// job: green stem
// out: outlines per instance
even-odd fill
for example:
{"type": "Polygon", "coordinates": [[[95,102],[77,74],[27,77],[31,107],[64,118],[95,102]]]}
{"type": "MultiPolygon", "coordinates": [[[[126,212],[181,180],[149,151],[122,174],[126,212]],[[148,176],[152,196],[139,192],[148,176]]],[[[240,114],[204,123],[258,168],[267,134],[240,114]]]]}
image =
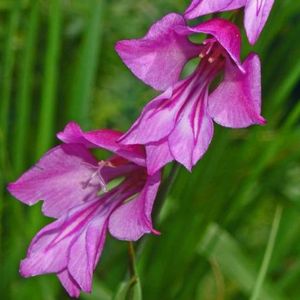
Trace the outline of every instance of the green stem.
{"type": "Polygon", "coordinates": [[[255,284],[253,292],[251,297],[250,300],[257,300],[259,297],[259,295],[265,279],[272,255],[274,249],[276,238],[278,231],[282,215],[282,213],[283,209],[281,205],[277,205],[274,217],[270,234],[266,250],[264,256],[263,260],[256,283],[255,284]]]}
{"type": "Polygon", "coordinates": [[[128,248],[129,266],[129,272],[131,279],[136,279],[138,278],[138,274],[136,266],[136,257],[133,242],[129,241],[128,244],[128,248]]]}

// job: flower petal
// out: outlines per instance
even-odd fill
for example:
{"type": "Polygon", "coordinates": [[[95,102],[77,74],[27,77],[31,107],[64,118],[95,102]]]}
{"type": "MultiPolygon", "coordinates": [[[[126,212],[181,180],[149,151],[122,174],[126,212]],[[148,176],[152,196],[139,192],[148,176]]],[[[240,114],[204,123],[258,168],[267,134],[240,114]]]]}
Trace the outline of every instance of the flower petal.
{"type": "Polygon", "coordinates": [[[206,152],[211,142],[213,136],[214,130],[214,126],[213,122],[211,118],[207,112],[207,93],[202,103],[198,103],[195,109],[193,118],[194,123],[193,130],[195,138],[195,144],[192,159],[192,164],[195,165],[198,161],[206,152]]]}
{"type": "Polygon", "coordinates": [[[175,160],[182,164],[190,171],[196,163],[203,155],[207,150],[213,135],[213,124],[211,119],[207,114],[206,110],[207,104],[207,90],[203,90],[202,92],[196,93],[189,99],[189,103],[186,105],[179,121],[177,122],[175,127],[169,137],[169,145],[171,153],[175,160]]]}
{"type": "Polygon", "coordinates": [[[157,234],[159,233],[152,228],[151,214],[153,205],[160,183],[160,174],[159,172],[150,177],[149,175],[145,186],[138,196],[134,199],[122,205],[115,210],[112,214],[109,220],[109,230],[111,234],[115,237],[119,239],[124,240],[136,241],[142,236],[147,233],[153,233],[157,234]]]}
{"type": "Polygon", "coordinates": [[[27,255],[25,259],[21,261],[20,268],[20,272],[23,277],[28,277],[48,273],[58,273],[66,269],[68,261],[68,246],[72,239],[72,236],[67,236],[58,243],[55,243],[56,238],[59,237],[59,233],[63,227],[63,225],[67,220],[66,216],[63,217],[52,223],[43,228],[33,239],[28,250],[27,255]]]}
{"type": "Polygon", "coordinates": [[[83,291],[91,293],[93,272],[98,262],[101,255],[106,237],[108,222],[112,213],[120,204],[131,196],[137,193],[141,188],[137,185],[133,185],[127,186],[125,182],[105,194],[93,203],[89,205],[78,208],[81,215],[80,217],[81,221],[79,226],[75,229],[78,231],[77,236],[70,245],[68,258],[68,271],[83,291]]]}
{"type": "Polygon", "coordinates": [[[164,140],[157,142],[149,144],[146,147],[147,159],[147,170],[149,175],[152,175],[158,171],[163,167],[170,162],[174,160],[174,158],[171,153],[169,147],[168,141],[169,140],[165,139],[164,140]]]}
{"type": "Polygon", "coordinates": [[[119,140],[121,144],[145,144],[149,142],[154,142],[159,140],[165,137],[173,128],[175,123],[176,115],[180,107],[179,103],[175,101],[172,101],[173,90],[170,88],[162,94],[157,97],[148,103],[144,108],[140,116],[132,126],[119,140]]]}
{"type": "Polygon", "coordinates": [[[194,82],[197,81],[197,75],[194,74],[189,77],[180,81],[171,88],[170,88],[147,104],[143,110],[140,116],[130,129],[124,134],[120,140],[121,143],[128,144],[146,144],[156,142],[166,138],[173,129],[175,125],[177,117],[189,94],[194,82]]]}
{"type": "Polygon", "coordinates": [[[213,13],[224,11],[233,10],[241,7],[245,5],[247,1],[248,0],[208,0],[210,1],[204,0],[193,0],[185,12],[184,16],[188,19],[192,19],[201,16],[208,14],[213,13]]]}
{"type": "Polygon", "coordinates": [[[57,275],[63,286],[68,293],[70,297],[73,297],[78,298],[80,295],[80,287],[72,277],[68,271],[67,269],[66,269],[57,274],[57,275]]]}
{"type": "Polygon", "coordinates": [[[102,129],[101,131],[91,131],[86,133],[85,136],[87,140],[93,143],[97,146],[101,148],[106,149],[113,152],[122,157],[140,166],[146,166],[145,149],[140,145],[122,145],[116,141],[121,137],[123,133],[112,130],[105,130],[105,133],[102,129]],[[106,136],[108,133],[114,139],[109,140],[106,136]]]}
{"type": "MultiPolygon", "coordinates": [[[[113,201],[113,197],[119,193],[117,188],[107,193],[103,197],[87,203],[78,206],[71,210],[67,215],[63,216],[56,221],[48,225],[41,230],[32,241],[28,251],[27,256],[21,263],[20,273],[25,277],[49,273],[61,273],[67,269],[72,278],[80,287],[83,291],[91,291],[91,286],[92,274],[101,253],[104,243],[107,226],[107,221],[112,211],[125,199],[122,196],[113,201]]],[[[66,274],[64,274],[62,279],[66,279],[66,274]]]]}
{"type": "Polygon", "coordinates": [[[243,70],[240,61],[241,36],[239,29],[236,25],[232,23],[227,20],[219,18],[214,18],[204,22],[203,22],[196,26],[192,27],[181,28],[180,31],[187,33],[203,33],[211,35],[216,39],[227,52],[233,61],[243,70]]]}
{"type": "Polygon", "coordinates": [[[63,131],[57,134],[58,138],[65,143],[77,143],[82,144],[87,147],[92,148],[98,147],[115,153],[141,166],[145,166],[145,151],[142,146],[134,145],[130,146],[117,144],[117,140],[122,136],[123,133],[115,130],[106,129],[83,132],[78,124],[74,122],[69,122],[63,131]]]}
{"type": "Polygon", "coordinates": [[[95,145],[87,140],[84,135],[84,133],[78,124],[74,122],[69,122],[65,127],[63,131],[58,133],[57,134],[57,138],[67,144],[82,144],[88,148],[92,148],[96,146],[95,145]]]}
{"type": "Polygon", "coordinates": [[[259,57],[254,54],[250,54],[242,65],[246,72],[245,74],[241,73],[231,61],[227,59],[224,79],[216,89],[209,97],[209,106],[208,111],[210,116],[219,124],[226,127],[237,128],[241,128],[256,124],[264,125],[265,121],[264,118],[260,116],[261,108],[261,74],[259,57]]]}
{"type": "Polygon", "coordinates": [[[146,36],[140,39],[119,41],[116,46],[116,50],[126,65],[136,76],[147,84],[158,90],[165,90],[178,81],[181,72],[186,62],[191,58],[196,56],[199,52],[198,46],[191,43],[185,35],[178,34],[175,30],[177,26],[185,26],[185,20],[180,14],[170,13],[152,26],[146,36]]]}
{"type": "Polygon", "coordinates": [[[79,285],[83,291],[87,292],[91,292],[92,286],[92,282],[93,272],[95,268],[103,249],[106,237],[107,225],[107,218],[109,214],[107,212],[107,217],[105,218],[100,214],[93,220],[89,224],[85,230],[73,244],[70,249],[69,258],[68,268],[70,273],[79,285]]]}
{"type": "Polygon", "coordinates": [[[254,45],[258,38],[269,16],[271,10],[274,3],[274,0],[248,0],[245,9],[245,13],[244,24],[249,41],[252,45],[254,45]]]}
{"type": "Polygon", "coordinates": [[[97,162],[94,158],[84,146],[77,144],[69,144],[55,147],[46,153],[35,166],[22,175],[16,182],[9,184],[8,188],[9,192],[25,204],[32,205],[40,200],[44,200],[43,209],[44,214],[48,216],[57,218],[64,214],[71,208],[79,204],[89,200],[92,195],[96,193],[99,188],[99,183],[95,177],[89,182],[95,170],[95,166],[97,166],[97,162]]]}

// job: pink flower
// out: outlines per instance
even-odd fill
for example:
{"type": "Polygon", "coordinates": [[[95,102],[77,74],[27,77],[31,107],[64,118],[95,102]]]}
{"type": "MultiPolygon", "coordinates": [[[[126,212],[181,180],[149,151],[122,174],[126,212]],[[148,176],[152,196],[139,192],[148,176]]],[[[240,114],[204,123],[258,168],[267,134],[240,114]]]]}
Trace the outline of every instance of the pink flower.
{"type": "Polygon", "coordinates": [[[260,62],[258,56],[250,53],[242,65],[239,60],[241,39],[239,29],[228,21],[221,19],[213,19],[194,27],[187,27],[183,17],[177,14],[169,14],[152,26],[145,37],[137,40],[126,40],[117,43],[116,50],[125,63],[137,77],[154,88],[165,91],[145,106],[140,116],[126,134],[120,139],[120,143],[130,145],[139,144],[146,145],[148,173],[153,174],[168,162],[176,160],[190,170],[203,155],[206,151],[212,139],[214,126],[213,121],[225,127],[238,128],[246,127],[255,124],[264,124],[265,120],[260,116],[261,106],[261,91],[260,62]],[[184,80],[179,79],[182,69],[188,60],[198,56],[202,59],[193,73],[184,80]],[[201,33],[209,35],[200,45],[191,43],[188,39],[190,34],[201,33]],[[217,83],[217,87],[210,93],[211,82],[217,83]],[[223,74],[223,79],[218,81],[219,74],[223,74]]]}
{"type": "Polygon", "coordinates": [[[76,123],[69,123],[63,132],[59,133],[58,137],[65,143],[52,149],[42,157],[38,163],[8,187],[10,193],[24,203],[31,205],[35,204],[38,200],[43,200],[43,214],[58,219],[44,228],[33,238],[26,257],[21,263],[20,270],[22,276],[26,277],[55,272],[70,296],[79,297],[80,290],[91,292],[93,272],[100,257],[108,230],[117,239],[134,241],[147,233],[159,233],[152,228],[151,213],[152,208],[160,182],[160,172],[148,177],[145,166],[145,154],[143,148],[138,146],[120,146],[115,141],[121,136],[120,132],[109,130],[92,131],[84,133],[76,123]],[[116,154],[106,160],[98,160],[89,152],[92,147],[111,151],[116,154]]]}
{"type": "Polygon", "coordinates": [[[204,15],[217,12],[233,10],[238,8],[245,7],[244,24],[249,41],[253,45],[257,40],[267,20],[275,0],[192,0],[190,5],[185,12],[185,17],[188,19],[192,19],[204,15]]]}

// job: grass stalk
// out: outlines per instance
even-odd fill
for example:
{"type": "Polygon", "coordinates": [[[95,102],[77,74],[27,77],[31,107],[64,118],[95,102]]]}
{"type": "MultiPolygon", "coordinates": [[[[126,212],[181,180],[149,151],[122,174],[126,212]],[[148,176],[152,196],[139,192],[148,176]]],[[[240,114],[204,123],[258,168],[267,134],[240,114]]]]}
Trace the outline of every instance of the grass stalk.
{"type": "Polygon", "coordinates": [[[25,36],[26,40],[23,56],[23,60],[20,61],[21,65],[18,93],[16,109],[15,136],[13,149],[14,153],[14,169],[17,174],[24,170],[27,150],[27,143],[30,130],[30,117],[32,84],[34,79],[33,71],[36,51],[36,42],[38,34],[39,14],[39,1],[34,1],[30,10],[30,14],[28,20],[28,28],[25,36]]]}
{"type": "MultiPolygon", "coordinates": [[[[3,59],[2,63],[3,67],[2,72],[2,84],[0,94],[1,98],[0,105],[0,166],[2,170],[6,170],[6,175],[9,170],[7,167],[7,163],[8,159],[7,154],[7,142],[8,130],[9,126],[8,124],[9,120],[10,108],[12,99],[11,94],[12,87],[13,83],[13,73],[15,61],[15,41],[17,33],[20,16],[20,1],[16,1],[9,15],[8,19],[6,39],[4,47],[3,59]]],[[[2,174],[4,182],[6,176],[2,174]]]]}
{"type": "MultiPolygon", "coordinates": [[[[5,187],[12,171],[9,165],[8,148],[7,142],[8,138],[8,127],[10,109],[12,98],[11,93],[13,82],[13,72],[15,61],[15,38],[17,33],[20,17],[20,2],[16,1],[12,7],[8,17],[7,31],[5,43],[3,51],[3,59],[2,63],[3,67],[2,72],[2,82],[0,94],[1,99],[0,102],[0,245],[2,245],[2,227],[3,223],[2,219],[3,211],[3,202],[5,194],[5,187]]],[[[0,256],[2,251],[0,247],[0,256]]]]}
{"type": "Polygon", "coordinates": [[[41,101],[41,108],[39,118],[38,132],[37,137],[36,158],[39,158],[49,147],[54,137],[55,108],[56,104],[57,90],[58,76],[59,74],[58,67],[61,38],[60,40],[62,20],[62,1],[58,0],[49,1],[49,27],[46,56],[45,61],[45,69],[43,87],[41,101]]]}
{"type": "Polygon", "coordinates": [[[255,300],[259,299],[259,296],[265,279],[267,274],[268,269],[274,249],[276,239],[281,219],[283,209],[281,205],[277,205],[274,217],[270,234],[268,242],[261,267],[259,271],[259,273],[250,300],[255,300]]]}
{"type": "Polygon", "coordinates": [[[103,27],[104,1],[90,0],[91,3],[90,8],[90,17],[79,52],[77,64],[75,68],[75,74],[72,82],[70,98],[71,101],[68,115],[69,119],[75,120],[84,125],[88,124],[88,119],[92,93],[92,88],[95,81],[96,74],[99,57],[100,48],[103,27]]]}

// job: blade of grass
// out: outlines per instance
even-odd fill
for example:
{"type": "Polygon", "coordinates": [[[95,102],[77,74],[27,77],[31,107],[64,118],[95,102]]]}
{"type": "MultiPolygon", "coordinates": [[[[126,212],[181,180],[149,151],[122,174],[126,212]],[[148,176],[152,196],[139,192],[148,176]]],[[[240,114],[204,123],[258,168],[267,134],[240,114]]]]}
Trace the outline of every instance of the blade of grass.
{"type": "MultiPolygon", "coordinates": [[[[3,203],[5,192],[5,187],[11,173],[12,173],[8,161],[9,161],[7,143],[8,130],[9,112],[12,98],[11,96],[11,92],[13,81],[13,71],[15,60],[15,50],[14,43],[18,28],[20,17],[20,2],[16,1],[9,14],[6,37],[4,48],[3,59],[2,63],[3,65],[3,73],[1,90],[0,109],[0,245],[2,245],[2,225],[3,203]]],[[[0,256],[2,251],[1,252],[2,248],[0,248],[0,256]]]]}
{"type": "Polygon", "coordinates": [[[30,129],[30,122],[31,96],[32,84],[34,79],[33,68],[35,59],[36,47],[36,42],[38,34],[39,14],[39,1],[34,1],[30,10],[30,14],[28,20],[28,27],[26,37],[25,35],[26,41],[23,55],[23,59],[20,61],[21,67],[20,76],[16,109],[15,140],[14,138],[15,143],[12,148],[14,152],[14,158],[15,170],[17,174],[24,170],[26,154],[26,144],[30,129]]]}
{"type": "MultiPolygon", "coordinates": [[[[239,243],[227,232],[223,230],[216,224],[212,224],[208,229],[206,234],[199,244],[198,252],[203,255],[209,260],[214,259],[218,262],[222,271],[223,275],[235,282],[246,295],[250,295],[256,279],[256,275],[252,260],[243,252],[239,243]]],[[[279,290],[269,282],[265,282],[261,289],[261,299],[266,300],[280,300],[285,299],[279,290]]]]}
{"type": "Polygon", "coordinates": [[[81,47],[79,52],[77,64],[75,68],[75,73],[71,88],[70,97],[71,103],[69,107],[69,119],[75,120],[83,124],[88,124],[88,116],[90,108],[91,96],[92,88],[95,80],[99,56],[103,25],[103,21],[105,1],[90,0],[89,22],[84,35],[81,47]]]}
{"type": "Polygon", "coordinates": [[[276,238],[278,231],[282,214],[282,210],[283,210],[282,206],[278,205],[276,209],[272,226],[267,246],[263,260],[257,279],[254,286],[253,292],[251,296],[250,300],[255,300],[259,299],[264,281],[267,274],[268,267],[270,263],[275,244],[276,238]]]}
{"type": "Polygon", "coordinates": [[[273,93],[270,95],[269,99],[275,100],[274,101],[273,105],[273,109],[269,111],[268,116],[272,117],[271,116],[272,112],[273,112],[278,109],[287,98],[299,81],[300,77],[300,62],[298,61],[296,62],[295,62],[291,69],[289,71],[288,76],[284,79],[280,88],[279,89],[275,89],[273,93]]]}
{"type": "Polygon", "coordinates": [[[45,68],[43,86],[41,101],[41,107],[39,119],[38,132],[37,136],[36,159],[49,148],[54,137],[54,117],[57,92],[57,85],[59,73],[58,70],[58,62],[60,49],[61,39],[60,40],[62,21],[62,2],[59,0],[54,0],[49,3],[49,27],[46,56],[45,61],[45,68]]]}
{"type": "Polygon", "coordinates": [[[265,169],[284,144],[288,135],[287,134],[292,128],[300,117],[300,99],[294,108],[286,119],[284,123],[281,128],[278,132],[279,137],[274,139],[266,149],[266,151],[256,160],[256,164],[254,168],[253,166],[252,172],[247,178],[245,184],[243,184],[240,190],[236,207],[232,207],[228,217],[228,220],[232,219],[234,215],[235,215],[253,199],[254,193],[250,192],[254,189],[257,181],[265,169]]]}
{"type": "Polygon", "coordinates": [[[20,2],[16,1],[9,15],[5,44],[2,65],[3,63],[3,71],[1,91],[0,112],[0,168],[6,172],[1,175],[6,178],[5,173],[9,172],[9,168],[6,168],[8,159],[7,154],[7,137],[8,133],[9,111],[11,103],[11,92],[13,81],[13,71],[15,60],[15,40],[17,33],[20,16],[20,2]]]}

